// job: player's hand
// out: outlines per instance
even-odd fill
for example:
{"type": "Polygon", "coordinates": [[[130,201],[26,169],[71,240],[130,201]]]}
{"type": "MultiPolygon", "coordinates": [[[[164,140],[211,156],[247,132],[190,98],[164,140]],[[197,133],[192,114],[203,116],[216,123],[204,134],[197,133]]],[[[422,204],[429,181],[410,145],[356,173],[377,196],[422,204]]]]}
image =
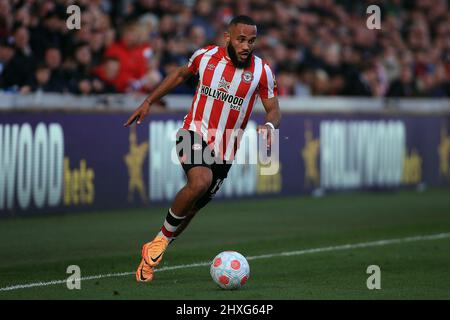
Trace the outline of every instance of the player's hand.
{"type": "Polygon", "coordinates": [[[267,150],[270,150],[271,148],[271,130],[273,130],[270,126],[266,125],[258,125],[257,128],[257,132],[262,135],[263,141],[266,141],[267,150]]]}
{"type": "Polygon", "coordinates": [[[131,125],[136,121],[137,125],[141,124],[144,119],[148,114],[150,109],[150,104],[145,100],[134,112],[129,118],[125,124],[124,123],[124,127],[127,127],[131,125]]]}

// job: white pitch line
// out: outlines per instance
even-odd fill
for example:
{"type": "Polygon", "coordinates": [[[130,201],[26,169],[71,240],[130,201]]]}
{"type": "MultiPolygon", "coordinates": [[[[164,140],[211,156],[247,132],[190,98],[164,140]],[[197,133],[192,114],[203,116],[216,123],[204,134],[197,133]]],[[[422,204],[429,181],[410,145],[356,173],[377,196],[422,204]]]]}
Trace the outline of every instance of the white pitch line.
{"type": "MultiPolygon", "coordinates": [[[[255,260],[287,256],[295,256],[314,253],[337,251],[380,246],[428,240],[434,240],[450,238],[450,233],[441,233],[437,234],[417,236],[403,238],[379,240],[377,241],[348,244],[316,248],[294,251],[285,252],[253,256],[245,257],[249,260],[255,260]]],[[[10,291],[35,287],[42,287],[61,284],[66,284],[67,278],[62,280],[54,280],[46,282],[38,282],[26,284],[16,285],[0,288],[0,291],[10,291]]],[[[172,266],[163,267],[155,270],[155,272],[159,272],[198,267],[209,266],[211,262],[200,262],[191,264],[172,266]]],[[[134,272],[110,273],[83,277],[79,280],[84,281],[106,278],[128,276],[136,273],[134,272]]],[[[71,279],[73,282],[75,279],[71,279]]]]}

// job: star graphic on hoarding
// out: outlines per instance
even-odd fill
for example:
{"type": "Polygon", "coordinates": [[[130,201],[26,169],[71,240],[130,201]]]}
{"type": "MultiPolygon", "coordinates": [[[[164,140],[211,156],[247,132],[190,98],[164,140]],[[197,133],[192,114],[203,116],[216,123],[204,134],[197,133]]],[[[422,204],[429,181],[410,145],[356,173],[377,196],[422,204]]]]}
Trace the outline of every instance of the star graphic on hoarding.
{"type": "Polygon", "coordinates": [[[306,123],[305,134],[304,132],[305,141],[305,145],[301,152],[302,157],[304,161],[305,169],[305,186],[307,187],[311,185],[317,187],[320,183],[319,171],[317,163],[318,158],[320,149],[320,139],[314,139],[312,129],[310,123],[306,123]]]}
{"type": "Polygon", "coordinates": [[[149,142],[145,142],[140,144],[137,143],[137,137],[136,130],[134,127],[130,130],[129,141],[130,145],[129,153],[124,156],[124,160],[126,165],[127,165],[129,177],[128,190],[128,201],[133,203],[134,199],[134,192],[137,190],[143,203],[147,203],[148,201],[145,185],[143,177],[143,164],[146,157],[149,146],[149,142]]]}
{"type": "Polygon", "coordinates": [[[440,143],[438,147],[438,152],[440,161],[439,166],[439,171],[442,176],[450,178],[450,170],[449,165],[450,165],[449,161],[450,155],[450,136],[448,136],[447,128],[445,125],[441,127],[441,139],[440,143]]]}
{"type": "Polygon", "coordinates": [[[417,150],[413,149],[410,153],[406,150],[404,158],[403,167],[403,171],[402,180],[403,184],[407,185],[411,185],[420,183],[422,179],[422,158],[417,150]]]}

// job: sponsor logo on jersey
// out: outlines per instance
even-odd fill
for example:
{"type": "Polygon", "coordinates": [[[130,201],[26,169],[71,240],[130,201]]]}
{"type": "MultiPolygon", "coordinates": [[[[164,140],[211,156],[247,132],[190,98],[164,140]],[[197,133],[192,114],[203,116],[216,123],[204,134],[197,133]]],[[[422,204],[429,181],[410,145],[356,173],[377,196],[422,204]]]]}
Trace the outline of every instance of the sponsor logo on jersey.
{"type": "Polygon", "coordinates": [[[214,99],[222,101],[226,103],[230,104],[230,108],[235,110],[240,111],[244,101],[244,99],[240,97],[233,95],[223,91],[219,91],[218,89],[213,89],[207,86],[203,85],[202,84],[201,90],[201,94],[205,95],[205,96],[214,98],[214,99]]]}
{"type": "Polygon", "coordinates": [[[225,91],[226,92],[228,92],[230,88],[231,84],[231,82],[225,81],[227,80],[223,77],[222,77],[218,84],[218,90],[222,90],[221,89],[225,91]]]}

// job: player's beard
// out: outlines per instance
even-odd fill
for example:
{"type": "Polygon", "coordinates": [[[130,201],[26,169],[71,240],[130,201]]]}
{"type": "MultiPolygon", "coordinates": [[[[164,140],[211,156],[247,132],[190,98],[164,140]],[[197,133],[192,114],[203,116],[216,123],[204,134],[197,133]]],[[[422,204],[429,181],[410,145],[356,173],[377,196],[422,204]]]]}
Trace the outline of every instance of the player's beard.
{"type": "Polygon", "coordinates": [[[235,49],[231,44],[231,42],[229,42],[227,46],[227,53],[235,67],[240,69],[244,69],[250,66],[253,54],[253,50],[249,52],[249,54],[245,61],[239,61],[237,53],[235,49]]]}

